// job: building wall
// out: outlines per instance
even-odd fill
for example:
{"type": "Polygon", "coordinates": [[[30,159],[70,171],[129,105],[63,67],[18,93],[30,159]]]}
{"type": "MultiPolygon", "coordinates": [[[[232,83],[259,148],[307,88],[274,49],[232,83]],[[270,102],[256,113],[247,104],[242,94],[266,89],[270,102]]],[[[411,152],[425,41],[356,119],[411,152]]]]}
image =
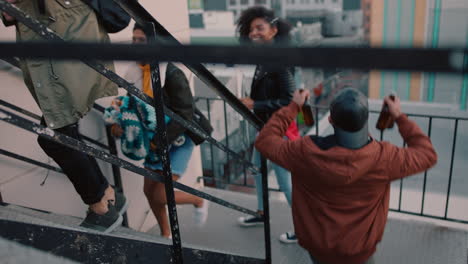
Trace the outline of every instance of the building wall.
{"type": "MultiPolygon", "coordinates": [[[[374,46],[395,47],[466,47],[468,43],[468,2],[463,0],[415,0],[407,1],[373,0],[371,4],[370,19],[370,44],[374,46]]],[[[372,72],[369,87],[369,94],[374,98],[380,98],[392,91],[396,91],[399,96],[406,100],[445,103],[451,104],[462,109],[466,109],[466,96],[468,88],[466,77],[441,74],[382,72],[372,72]]]]}
{"type": "MultiPolygon", "coordinates": [[[[52,172],[0,155],[0,167],[2,171],[0,175],[0,192],[4,201],[9,203],[21,205],[73,216],[84,217],[86,212],[86,208],[65,175],[52,172]],[[41,183],[47,178],[45,184],[41,183]]],[[[186,0],[165,1],[161,0],[140,0],[139,2],[162,24],[181,41],[186,43],[190,41],[187,4],[186,0]]],[[[130,226],[138,230],[147,229],[156,223],[142,192],[143,184],[143,177],[121,169],[124,192],[130,200],[130,206],[128,213],[130,226]]],[[[0,140],[0,148],[37,160],[57,166],[49,159],[37,144],[35,135],[1,121],[0,126],[1,135],[0,140]]],[[[20,72],[3,66],[0,70],[0,78],[2,82],[2,92],[0,98],[37,114],[41,113],[24,84],[20,72]]],[[[81,122],[80,132],[107,144],[102,115],[92,110],[81,122]]],[[[181,182],[194,186],[197,177],[202,175],[200,154],[198,146],[195,150],[186,173],[182,178],[181,182]]],[[[112,42],[130,42],[133,22],[130,27],[117,34],[111,34],[112,42]]],[[[15,41],[14,28],[0,27],[0,41],[15,41]]],[[[109,165],[102,162],[98,162],[105,175],[112,184],[111,170],[109,165]]],[[[118,74],[122,75],[130,63],[116,63],[116,70],[118,74]]],[[[111,98],[104,98],[96,102],[104,106],[109,105],[111,98]]]]}
{"type": "Polygon", "coordinates": [[[218,0],[203,0],[204,4],[204,10],[207,11],[226,11],[227,9],[227,3],[226,1],[218,0]]]}
{"type": "Polygon", "coordinates": [[[268,8],[271,8],[271,0],[225,0],[227,4],[227,8],[228,10],[233,12],[235,21],[239,17],[241,12],[246,9],[252,6],[264,6],[268,8]]]}

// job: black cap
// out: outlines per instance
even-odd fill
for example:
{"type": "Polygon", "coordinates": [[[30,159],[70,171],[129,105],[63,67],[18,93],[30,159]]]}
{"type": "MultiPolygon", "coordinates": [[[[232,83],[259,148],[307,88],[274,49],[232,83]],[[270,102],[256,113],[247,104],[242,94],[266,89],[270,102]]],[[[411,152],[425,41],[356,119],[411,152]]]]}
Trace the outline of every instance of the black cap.
{"type": "Polygon", "coordinates": [[[368,140],[368,125],[367,127],[369,111],[368,110],[368,101],[366,96],[356,89],[350,88],[345,88],[336,95],[330,106],[330,114],[333,124],[335,130],[335,134],[338,144],[346,148],[357,149],[367,144],[368,140]]]}

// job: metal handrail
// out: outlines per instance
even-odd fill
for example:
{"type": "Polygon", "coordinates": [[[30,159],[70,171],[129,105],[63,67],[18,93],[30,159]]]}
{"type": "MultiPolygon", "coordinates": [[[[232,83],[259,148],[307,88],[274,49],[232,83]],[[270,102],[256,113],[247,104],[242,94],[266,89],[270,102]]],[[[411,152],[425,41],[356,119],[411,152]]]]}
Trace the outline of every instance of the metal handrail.
{"type": "MultiPolygon", "coordinates": [[[[0,108],[0,121],[4,121],[38,135],[42,136],[58,143],[82,152],[94,157],[128,170],[158,182],[162,182],[164,181],[160,175],[152,171],[137,166],[132,163],[120,158],[116,156],[90,146],[80,141],[57,132],[6,110],[0,108]]],[[[232,209],[255,216],[260,216],[255,212],[250,210],[225,201],[213,196],[185,185],[175,181],[173,181],[174,187],[185,192],[195,195],[232,209]]]]}
{"type": "MultiPolygon", "coordinates": [[[[167,179],[160,177],[151,179],[162,182],[166,182],[166,192],[171,218],[171,228],[173,232],[173,244],[172,253],[175,263],[183,263],[180,236],[178,233],[179,227],[177,219],[175,203],[173,194],[172,181],[170,174],[170,167],[167,146],[162,143],[166,143],[168,139],[159,137],[159,142],[164,149],[159,153],[165,156],[164,173],[167,179]]],[[[46,39],[60,43],[64,41],[55,33],[39,22],[26,15],[20,10],[11,6],[3,0],[0,0],[0,9],[4,10],[21,22],[46,39]]],[[[110,80],[116,83],[134,95],[139,97],[146,102],[150,103],[151,99],[126,81],[94,60],[90,59],[80,59],[86,64],[110,80]]],[[[199,135],[203,136],[206,140],[211,142],[229,153],[231,150],[215,140],[199,128],[197,124],[185,120],[174,113],[162,104],[161,100],[154,106],[158,117],[161,118],[165,113],[175,121],[182,124],[183,126],[199,135]]],[[[232,204],[204,193],[195,190],[178,182],[174,182],[174,186],[180,189],[222,205],[229,208],[238,210],[251,215],[260,216],[259,214],[244,208],[232,204]]],[[[156,63],[152,63],[153,89],[160,87],[159,78],[154,76],[159,75],[156,63]]],[[[27,120],[10,113],[7,122],[15,120],[25,128],[27,120]]],[[[67,142],[69,147],[71,143],[82,144],[81,142],[74,142],[74,140],[62,135],[61,137],[67,142]]],[[[271,258],[271,254],[269,248],[269,236],[265,238],[268,255],[267,259],[271,258]]],[[[243,163],[256,170],[251,163],[241,158],[239,158],[243,163]]],[[[85,144],[82,148],[87,149],[88,154],[97,149],[90,150],[85,144]]],[[[97,157],[106,160],[109,156],[103,155],[97,157]]],[[[149,176],[141,172],[139,174],[149,178],[149,176]]],[[[112,164],[120,166],[124,162],[120,160],[121,164],[112,164]]],[[[238,156],[234,151],[232,156],[238,156]]],[[[167,133],[156,133],[165,135],[167,133]]],[[[39,129],[36,133],[41,133],[39,129]]],[[[269,219],[268,215],[264,219],[269,219]]],[[[154,27],[154,23],[150,25],[154,27]]],[[[53,139],[57,140],[57,136],[53,139]]],[[[154,94],[159,94],[155,91],[154,94]]]]}

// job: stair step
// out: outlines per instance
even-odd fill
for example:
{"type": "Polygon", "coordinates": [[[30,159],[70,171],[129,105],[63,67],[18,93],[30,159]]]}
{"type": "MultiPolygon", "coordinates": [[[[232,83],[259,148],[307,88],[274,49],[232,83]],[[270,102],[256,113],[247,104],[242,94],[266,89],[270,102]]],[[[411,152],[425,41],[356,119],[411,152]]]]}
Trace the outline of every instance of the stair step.
{"type": "Polygon", "coordinates": [[[5,263],[26,264],[32,263],[32,259],[37,264],[73,264],[78,262],[71,261],[65,258],[56,256],[30,247],[25,246],[20,244],[0,237],[0,255],[1,263],[5,263]]]}
{"type": "MultiPolygon", "coordinates": [[[[82,219],[75,217],[54,214],[14,205],[0,206],[0,225],[4,226],[0,230],[0,236],[20,241],[34,247],[49,246],[39,249],[57,253],[64,252],[68,254],[72,250],[85,251],[86,255],[82,252],[75,253],[69,258],[86,262],[94,262],[93,247],[106,247],[104,253],[108,259],[114,261],[116,257],[130,257],[122,255],[128,252],[134,252],[132,261],[149,263],[156,258],[169,261],[172,241],[161,237],[136,231],[129,228],[119,227],[111,233],[107,234],[83,228],[78,226],[82,219]],[[121,254],[116,256],[109,256],[112,250],[116,250],[115,254],[121,254]],[[64,241],[60,245],[56,245],[56,241],[64,241]],[[85,243],[77,243],[81,240],[88,242],[85,243]],[[114,245],[110,249],[108,245],[114,245]],[[75,244],[79,244],[79,248],[75,244]]],[[[234,263],[263,263],[261,260],[229,254],[202,246],[202,247],[183,242],[183,248],[184,256],[190,259],[185,263],[221,263],[228,259],[234,263]]]]}

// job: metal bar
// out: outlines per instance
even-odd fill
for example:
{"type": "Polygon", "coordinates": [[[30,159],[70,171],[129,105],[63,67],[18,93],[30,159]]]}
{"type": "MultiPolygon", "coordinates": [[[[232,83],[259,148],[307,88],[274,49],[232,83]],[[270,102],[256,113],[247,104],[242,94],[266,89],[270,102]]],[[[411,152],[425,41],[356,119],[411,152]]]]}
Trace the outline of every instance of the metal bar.
{"type": "MultiPolygon", "coordinates": [[[[0,9],[8,13],[16,18],[16,20],[22,23],[47,40],[52,41],[41,44],[46,46],[55,44],[74,45],[78,44],[66,43],[65,43],[63,39],[43,24],[27,15],[22,11],[4,0],[0,0],[0,9]]],[[[90,67],[95,70],[108,79],[126,90],[133,95],[152,105],[152,99],[126,80],[93,59],[87,59],[80,55],[78,59],[90,67]]],[[[174,121],[180,124],[189,130],[204,138],[207,141],[213,144],[222,150],[229,153],[241,162],[244,162],[252,171],[258,171],[253,164],[245,160],[239,155],[208,135],[195,123],[187,121],[166,107],[164,107],[165,113],[174,121]]],[[[23,44],[17,43],[12,45],[16,46],[23,44]]],[[[145,60],[152,59],[147,57],[146,56],[145,60]]],[[[8,55],[7,57],[15,56],[13,55],[8,55]]],[[[128,53],[127,49],[124,53],[128,53]]],[[[83,46],[79,49],[82,50],[83,46]]],[[[143,46],[142,44],[137,46],[143,46]]]]}
{"type": "MultiPolygon", "coordinates": [[[[225,134],[226,146],[229,147],[229,139],[228,126],[227,122],[228,122],[227,118],[226,101],[223,101],[224,118],[225,130],[225,134]]],[[[229,153],[226,153],[226,161],[228,172],[227,179],[228,183],[230,182],[231,178],[231,166],[229,158],[229,153]]]]}
{"type": "Polygon", "coordinates": [[[18,154],[2,149],[0,149],[0,154],[3,155],[32,164],[46,169],[54,171],[59,173],[63,173],[63,172],[60,168],[52,166],[48,164],[34,160],[18,154]]]}
{"type": "MultiPolygon", "coordinates": [[[[61,134],[46,127],[42,126],[24,118],[0,108],[0,121],[4,121],[11,124],[41,136],[68,147],[79,151],[109,163],[114,164],[120,167],[158,182],[164,182],[164,179],[159,174],[135,165],[125,160],[121,159],[116,156],[90,146],[80,141],[61,134]]],[[[180,190],[208,200],[228,208],[254,216],[261,217],[259,213],[253,211],[234,204],[201,191],[195,189],[175,181],[173,183],[174,187],[180,190]]]]}
{"type": "Polygon", "coordinates": [[[0,105],[7,107],[15,111],[25,115],[33,118],[37,120],[40,120],[41,118],[42,117],[38,115],[24,109],[12,104],[1,99],[0,100],[0,105]]]}
{"type": "MultiPolygon", "coordinates": [[[[0,58],[15,56],[38,59],[49,58],[55,59],[108,60],[116,60],[131,61],[159,59],[161,61],[173,61],[187,63],[201,62],[205,63],[254,64],[266,64],[279,67],[296,66],[314,68],[320,67],[325,69],[338,67],[365,70],[417,71],[421,72],[468,73],[462,62],[456,63],[468,52],[466,48],[452,49],[440,48],[434,49],[412,48],[355,48],[321,47],[310,48],[304,47],[275,46],[259,47],[247,45],[229,46],[197,45],[151,44],[121,44],[53,42],[28,42],[20,43],[2,42],[0,46],[0,58]],[[341,59],[332,61],[331,57],[341,59]]],[[[258,129],[262,125],[261,121],[251,121],[259,119],[252,113],[244,115],[244,106],[238,106],[239,102],[235,96],[229,92],[222,96],[235,110],[239,112],[258,129]]],[[[221,90],[216,92],[221,96],[221,90]]],[[[218,82],[220,81],[213,77],[218,82]]]]}
{"type": "MultiPolygon", "coordinates": [[[[165,119],[163,93],[160,77],[159,62],[154,59],[150,64],[153,95],[153,105],[155,109],[157,125],[156,128],[157,153],[161,160],[162,164],[164,182],[169,219],[171,230],[173,246],[171,251],[172,255],[172,262],[179,264],[183,264],[182,246],[181,242],[175,197],[173,183],[173,177],[171,168],[168,144],[168,140],[165,119]]],[[[144,24],[146,29],[145,31],[148,36],[149,43],[156,43],[156,33],[154,24],[150,23],[144,24]]]]}
{"type": "Polygon", "coordinates": [[[20,68],[19,61],[19,59],[15,57],[11,57],[13,58],[3,58],[1,59],[15,67],[20,68]]]}
{"type": "MultiPolygon", "coordinates": [[[[423,215],[424,210],[425,198],[426,189],[427,175],[427,171],[428,173],[427,169],[424,173],[423,187],[422,198],[422,202],[420,215],[423,215]]],[[[429,139],[431,137],[432,127],[432,117],[429,117],[428,131],[428,135],[429,139]]]]}
{"type": "MultiPolygon", "coordinates": [[[[211,161],[212,175],[214,179],[216,175],[215,168],[214,157],[213,146],[214,145],[210,144],[210,149],[211,161]]],[[[208,114],[208,119],[211,124],[211,112],[210,99],[206,99],[207,108],[208,114]]]]}
{"type": "MultiPolygon", "coordinates": [[[[437,216],[425,214],[423,216],[426,217],[441,220],[445,220],[458,223],[467,224],[468,224],[468,221],[464,220],[461,220],[452,218],[448,218],[437,216]]],[[[400,213],[402,213],[417,216],[421,216],[419,213],[418,213],[402,210],[403,211],[399,211],[395,209],[389,209],[389,211],[400,213]]]]}
{"type": "Polygon", "coordinates": [[[316,132],[316,136],[319,136],[319,121],[318,108],[315,108],[315,122],[316,132]]]}
{"type": "Polygon", "coordinates": [[[109,149],[109,146],[102,143],[87,136],[80,134],[83,139],[87,141],[104,149],[109,149]]]}
{"type": "MultiPolygon", "coordinates": [[[[223,181],[216,181],[223,184],[237,186],[245,187],[250,188],[256,188],[256,186],[254,185],[241,184],[235,183],[230,183],[223,181]]],[[[214,179],[210,177],[200,176],[197,178],[211,181],[215,181],[214,179]]],[[[280,189],[272,188],[267,189],[270,191],[281,192],[281,190],[280,189]]]]}
{"type": "MultiPolygon", "coordinates": [[[[117,165],[111,164],[114,183],[116,191],[123,193],[124,193],[121,175],[120,169],[117,165]]],[[[111,126],[107,126],[105,127],[106,131],[106,135],[109,148],[109,153],[113,155],[118,156],[118,154],[115,140],[111,132],[111,126]]],[[[123,226],[128,227],[128,219],[126,211],[123,215],[123,223],[122,221],[123,226]]]]}
{"type": "Polygon", "coordinates": [[[265,247],[265,263],[271,264],[272,260],[271,255],[271,243],[270,226],[270,222],[269,199],[268,176],[267,165],[267,161],[264,156],[260,154],[261,156],[261,174],[262,178],[263,210],[264,231],[265,247]]]}
{"type": "MultiPolygon", "coordinates": [[[[5,101],[0,99],[0,105],[7,107],[15,111],[35,119],[39,121],[40,119],[41,121],[41,116],[35,114],[29,111],[24,109],[5,101]]],[[[108,149],[108,146],[102,143],[87,136],[80,134],[80,135],[83,139],[88,141],[102,148],[107,149],[108,149]]]]}
{"type": "MultiPolygon", "coordinates": [[[[398,206],[398,210],[401,210],[402,195],[403,187],[403,182],[404,178],[401,178],[400,181],[399,199],[398,206]]],[[[403,147],[407,146],[406,145],[406,142],[403,142],[403,147]]]]}
{"type": "Polygon", "coordinates": [[[458,126],[458,118],[455,122],[455,126],[454,131],[452,149],[450,166],[449,179],[447,191],[447,196],[446,201],[444,218],[447,218],[449,201],[450,197],[451,187],[453,172],[454,158],[455,154],[456,142],[458,126]]]}

